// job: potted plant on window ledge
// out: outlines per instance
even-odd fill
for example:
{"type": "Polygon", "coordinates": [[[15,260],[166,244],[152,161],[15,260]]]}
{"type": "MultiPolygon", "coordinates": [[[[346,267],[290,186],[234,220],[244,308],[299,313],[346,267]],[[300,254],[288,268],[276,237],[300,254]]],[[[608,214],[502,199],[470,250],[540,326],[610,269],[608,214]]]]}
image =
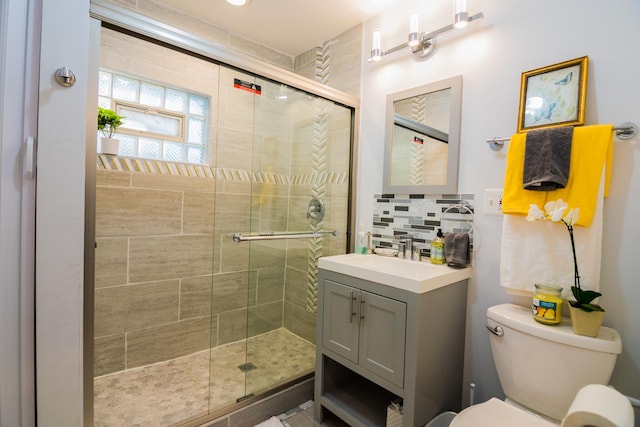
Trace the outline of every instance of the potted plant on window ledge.
{"type": "Polygon", "coordinates": [[[119,140],[114,137],[118,128],[122,123],[123,116],[118,116],[114,110],[107,109],[98,106],[98,117],[97,128],[104,135],[101,139],[101,150],[102,154],[115,155],[119,154],[119,140]]]}
{"type": "Polygon", "coordinates": [[[527,221],[548,220],[555,222],[562,222],[566,227],[569,232],[573,256],[574,266],[574,285],[570,287],[575,300],[569,300],[569,310],[574,333],[585,336],[596,337],[598,334],[604,317],[605,311],[601,306],[592,302],[595,299],[601,296],[601,293],[591,290],[585,290],[581,288],[574,239],[573,226],[578,220],[579,207],[572,209],[563,217],[564,212],[568,206],[561,198],[556,201],[546,203],[544,207],[546,212],[544,212],[535,204],[530,205],[527,221]]]}

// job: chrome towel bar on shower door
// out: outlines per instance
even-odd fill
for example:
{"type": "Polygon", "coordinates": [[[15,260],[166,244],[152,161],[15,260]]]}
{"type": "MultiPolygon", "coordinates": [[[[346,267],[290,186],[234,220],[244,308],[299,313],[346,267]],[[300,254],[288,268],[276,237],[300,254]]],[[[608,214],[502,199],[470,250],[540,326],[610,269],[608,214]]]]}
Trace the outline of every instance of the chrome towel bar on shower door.
{"type": "Polygon", "coordinates": [[[299,232],[284,232],[280,233],[268,232],[244,235],[241,233],[233,233],[233,241],[237,243],[244,241],[267,240],[313,238],[323,237],[325,235],[329,235],[337,236],[338,232],[336,229],[331,231],[299,232]]]}

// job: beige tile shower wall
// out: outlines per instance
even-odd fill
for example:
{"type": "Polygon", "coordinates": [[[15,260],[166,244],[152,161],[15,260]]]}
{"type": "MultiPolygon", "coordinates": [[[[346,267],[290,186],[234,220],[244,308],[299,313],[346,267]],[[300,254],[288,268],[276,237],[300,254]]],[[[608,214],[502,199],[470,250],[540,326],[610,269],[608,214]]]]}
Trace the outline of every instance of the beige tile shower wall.
{"type": "Polygon", "coordinates": [[[213,178],[189,177],[146,172],[112,171],[98,169],[96,192],[96,281],[94,317],[95,321],[95,374],[99,375],[165,360],[217,345],[217,312],[212,312],[211,301],[212,293],[218,292],[217,304],[225,305],[224,284],[220,290],[213,283],[213,222],[215,182],[213,178]]]}
{"type": "Polygon", "coordinates": [[[267,192],[272,186],[255,186],[266,191],[250,194],[234,194],[219,190],[215,198],[216,184],[215,179],[162,174],[155,172],[112,171],[97,169],[96,203],[95,373],[99,375],[165,360],[266,332],[282,326],[286,243],[282,241],[234,243],[231,238],[233,232],[250,230],[252,213],[265,208],[267,218],[260,226],[277,227],[284,223],[281,214],[287,210],[286,198],[267,192]]]}
{"type": "MultiPolygon", "coordinates": [[[[95,369],[97,375],[157,362],[217,345],[217,317],[211,313],[213,246],[214,178],[209,179],[167,174],[156,171],[132,172],[97,169],[96,218],[95,369]]],[[[202,94],[210,98],[210,129],[215,129],[217,120],[218,65],[142,40],[103,27],[101,31],[101,67],[202,94]]],[[[210,132],[210,161],[215,162],[215,132],[210,132]]]]}
{"type": "Polygon", "coordinates": [[[276,50],[234,34],[205,22],[197,17],[189,15],[152,0],[105,0],[108,2],[123,8],[164,23],[192,34],[217,45],[222,45],[255,57],[261,60],[289,70],[293,70],[293,61],[292,57],[276,50]]]}
{"type": "Polygon", "coordinates": [[[322,46],[314,47],[294,58],[294,72],[310,79],[325,83],[329,86],[342,91],[356,97],[360,97],[360,70],[362,62],[362,37],[363,25],[358,25],[325,42],[322,46]]]}

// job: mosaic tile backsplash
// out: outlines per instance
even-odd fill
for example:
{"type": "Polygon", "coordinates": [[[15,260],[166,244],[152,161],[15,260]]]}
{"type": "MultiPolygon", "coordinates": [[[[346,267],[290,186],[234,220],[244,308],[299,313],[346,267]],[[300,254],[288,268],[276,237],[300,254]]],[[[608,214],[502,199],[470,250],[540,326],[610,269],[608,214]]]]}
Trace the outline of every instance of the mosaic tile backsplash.
{"type": "Polygon", "coordinates": [[[433,195],[415,194],[375,194],[374,199],[372,231],[372,247],[398,247],[398,241],[411,236],[415,245],[422,248],[422,256],[430,256],[430,243],[436,236],[439,228],[443,233],[452,232],[469,232],[471,236],[471,242],[472,248],[474,200],[474,194],[433,195]]]}

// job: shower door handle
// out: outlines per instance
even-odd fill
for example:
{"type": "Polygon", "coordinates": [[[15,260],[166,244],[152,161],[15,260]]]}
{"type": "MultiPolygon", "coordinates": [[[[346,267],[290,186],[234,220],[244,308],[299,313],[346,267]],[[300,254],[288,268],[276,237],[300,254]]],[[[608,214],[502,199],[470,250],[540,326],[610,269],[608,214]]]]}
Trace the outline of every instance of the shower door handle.
{"type": "Polygon", "coordinates": [[[244,235],[241,233],[234,233],[232,237],[234,242],[238,243],[243,241],[266,240],[296,239],[311,238],[319,238],[328,235],[337,236],[338,232],[336,229],[331,231],[315,231],[293,232],[283,232],[277,234],[273,232],[267,232],[255,234],[244,235]]]}
{"type": "Polygon", "coordinates": [[[25,143],[24,150],[24,154],[25,172],[24,177],[27,179],[32,180],[35,178],[36,168],[36,144],[35,140],[33,136],[28,136],[25,143]]]}

